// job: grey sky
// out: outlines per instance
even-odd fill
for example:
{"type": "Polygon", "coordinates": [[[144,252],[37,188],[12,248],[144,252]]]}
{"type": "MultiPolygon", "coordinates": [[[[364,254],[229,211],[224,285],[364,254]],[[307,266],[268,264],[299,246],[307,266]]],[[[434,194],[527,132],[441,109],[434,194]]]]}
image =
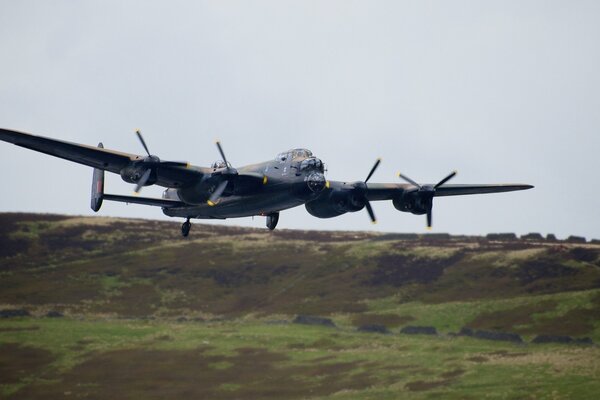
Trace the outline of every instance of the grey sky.
{"type": "MultiPolygon", "coordinates": [[[[144,152],[132,132],[141,127],[152,152],[167,160],[182,160],[205,166],[219,157],[213,141],[220,138],[230,161],[237,166],[272,158],[280,151],[295,147],[308,147],[328,165],[330,180],[363,180],[377,157],[384,161],[371,181],[396,183],[398,170],[421,182],[435,182],[455,168],[460,172],[452,183],[532,183],[537,189],[525,192],[437,199],[434,206],[434,231],[473,234],[501,231],[570,234],[600,237],[598,189],[600,138],[600,1],[211,1],[0,1],[0,126],[87,144],[105,143],[105,147],[140,154],[144,152]]],[[[0,167],[3,190],[0,199],[0,211],[28,211],[92,215],[88,202],[92,169],[0,142],[0,167]]],[[[301,207],[281,213],[280,228],[424,231],[424,217],[397,212],[389,202],[375,202],[374,207],[380,223],[373,228],[365,211],[323,221],[311,216],[301,207]]],[[[165,218],[159,208],[105,202],[100,215],[165,218]]],[[[133,190],[116,175],[107,175],[107,191],[129,194],[133,190]]],[[[264,218],[247,218],[216,223],[263,227],[264,218]]],[[[145,188],[143,194],[159,196],[162,188],[145,188]]]]}

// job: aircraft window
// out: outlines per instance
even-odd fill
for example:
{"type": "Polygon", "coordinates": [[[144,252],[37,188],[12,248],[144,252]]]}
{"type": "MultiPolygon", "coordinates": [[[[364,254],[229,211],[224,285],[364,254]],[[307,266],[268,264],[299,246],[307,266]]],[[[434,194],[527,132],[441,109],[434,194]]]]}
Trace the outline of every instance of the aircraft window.
{"type": "Polygon", "coordinates": [[[321,160],[317,158],[312,157],[302,161],[300,168],[302,170],[317,170],[323,173],[324,169],[324,168],[323,164],[321,160]]]}
{"type": "Polygon", "coordinates": [[[309,150],[305,149],[294,149],[292,152],[292,157],[295,158],[307,158],[312,157],[312,153],[309,150]]]}
{"type": "Polygon", "coordinates": [[[276,161],[282,161],[280,162],[286,161],[289,155],[286,151],[285,153],[279,153],[276,157],[276,161]]]}

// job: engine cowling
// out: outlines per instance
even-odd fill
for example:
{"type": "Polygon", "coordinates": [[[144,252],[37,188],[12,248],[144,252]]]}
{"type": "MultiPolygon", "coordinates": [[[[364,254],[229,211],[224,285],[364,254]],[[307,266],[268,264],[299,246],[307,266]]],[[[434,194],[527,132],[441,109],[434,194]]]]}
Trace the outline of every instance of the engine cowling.
{"type": "MultiPolygon", "coordinates": [[[[147,167],[140,163],[127,166],[120,171],[120,175],[125,182],[134,184],[138,182],[143,175],[147,168],[147,167]]],[[[157,180],[156,173],[153,168],[149,178],[144,185],[145,186],[153,185],[157,180]]]]}
{"type": "Polygon", "coordinates": [[[352,189],[344,189],[340,190],[332,190],[326,194],[321,196],[314,200],[306,203],[305,206],[306,210],[312,215],[319,218],[331,218],[350,212],[354,212],[362,210],[365,206],[366,202],[365,196],[352,189]]]}
{"type": "Polygon", "coordinates": [[[406,192],[397,197],[393,198],[392,203],[397,210],[404,212],[409,212],[416,215],[422,215],[427,213],[427,211],[431,206],[433,195],[432,193],[415,190],[415,191],[406,192]]]}

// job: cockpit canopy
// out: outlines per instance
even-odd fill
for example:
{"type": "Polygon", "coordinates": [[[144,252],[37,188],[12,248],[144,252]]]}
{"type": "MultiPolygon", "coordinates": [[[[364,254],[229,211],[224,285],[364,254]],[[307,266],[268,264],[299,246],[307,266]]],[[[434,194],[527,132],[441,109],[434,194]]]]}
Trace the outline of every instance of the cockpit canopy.
{"type": "Polygon", "coordinates": [[[224,168],[231,167],[231,165],[222,160],[217,160],[211,164],[211,168],[214,169],[219,169],[224,168]]]}
{"type": "Polygon", "coordinates": [[[298,149],[292,149],[285,152],[279,153],[276,158],[276,161],[284,161],[292,159],[301,158],[308,158],[313,156],[312,152],[309,150],[300,148],[298,149]]]}

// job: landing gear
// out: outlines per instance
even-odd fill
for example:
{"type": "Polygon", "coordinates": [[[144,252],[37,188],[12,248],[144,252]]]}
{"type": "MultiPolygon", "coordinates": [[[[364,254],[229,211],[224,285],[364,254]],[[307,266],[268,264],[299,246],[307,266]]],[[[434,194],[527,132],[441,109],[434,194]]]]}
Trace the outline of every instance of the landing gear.
{"type": "Polygon", "coordinates": [[[266,220],[266,225],[269,230],[273,230],[276,228],[279,218],[279,214],[280,213],[277,212],[267,215],[266,220]]]}
{"type": "Polygon", "coordinates": [[[190,218],[187,218],[185,222],[182,224],[181,231],[183,237],[187,237],[189,234],[191,227],[190,218]]]}

